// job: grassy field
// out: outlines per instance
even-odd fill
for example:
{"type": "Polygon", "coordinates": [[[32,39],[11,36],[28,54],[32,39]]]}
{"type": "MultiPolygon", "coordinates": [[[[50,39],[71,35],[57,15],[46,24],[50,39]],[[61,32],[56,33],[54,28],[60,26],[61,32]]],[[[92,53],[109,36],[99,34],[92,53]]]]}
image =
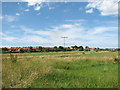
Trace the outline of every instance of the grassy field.
{"type": "Polygon", "coordinates": [[[50,88],[117,88],[118,86],[118,65],[117,61],[118,53],[116,52],[103,52],[101,51],[97,52],[91,51],[93,52],[84,52],[76,51],[72,52],[64,52],[58,52],[50,53],[52,52],[44,53],[28,53],[18,54],[17,60],[15,63],[13,59],[12,61],[9,54],[3,54],[2,57],[2,79],[3,85],[2,83],[3,88],[50,88]]]}

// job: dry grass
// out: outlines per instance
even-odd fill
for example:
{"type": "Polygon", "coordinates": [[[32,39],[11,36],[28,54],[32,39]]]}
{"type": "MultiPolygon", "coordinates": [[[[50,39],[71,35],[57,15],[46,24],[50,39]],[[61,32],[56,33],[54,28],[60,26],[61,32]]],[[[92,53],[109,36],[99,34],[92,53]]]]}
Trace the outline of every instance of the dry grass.
{"type": "Polygon", "coordinates": [[[37,88],[46,87],[69,87],[73,88],[76,87],[80,88],[91,87],[117,87],[118,85],[117,86],[118,78],[117,80],[118,75],[117,68],[117,62],[115,62],[115,58],[117,58],[118,57],[117,52],[85,52],[85,54],[82,53],[84,52],[66,52],[66,54],[63,53],[63,52],[60,52],[56,53],[31,53],[31,57],[30,54],[23,53],[25,54],[5,55],[4,54],[2,59],[3,61],[2,70],[3,70],[2,74],[3,82],[2,86],[8,88],[26,88],[33,87],[37,88]],[[11,60],[16,60],[16,63],[12,63],[14,62],[11,60]],[[104,74],[104,78],[103,76],[104,74]]]}

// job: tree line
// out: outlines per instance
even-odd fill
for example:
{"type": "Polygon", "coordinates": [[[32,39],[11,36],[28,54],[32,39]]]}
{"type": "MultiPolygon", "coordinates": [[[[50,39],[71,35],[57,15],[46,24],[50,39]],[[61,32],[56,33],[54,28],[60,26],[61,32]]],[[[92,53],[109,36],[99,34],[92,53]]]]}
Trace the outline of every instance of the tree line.
{"type": "MultiPolygon", "coordinates": [[[[111,49],[105,48],[107,49],[102,49],[98,48],[90,49],[87,45],[85,48],[82,46],[78,46],[74,45],[76,46],[66,47],[65,48],[62,46],[58,46],[60,47],[55,46],[52,48],[46,48],[41,46],[37,47],[39,48],[33,49],[32,45],[31,47],[28,48],[30,49],[26,49],[20,48],[19,51],[15,50],[9,51],[11,50],[7,50],[9,49],[5,47],[3,48],[2,49],[2,53],[21,53],[30,52],[28,53],[35,52],[53,52],[66,51],[90,51],[90,50],[98,52],[96,51],[111,51],[111,49]]],[[[116,49],[115,48],[115,50],[116,50],[116,49]]]]}

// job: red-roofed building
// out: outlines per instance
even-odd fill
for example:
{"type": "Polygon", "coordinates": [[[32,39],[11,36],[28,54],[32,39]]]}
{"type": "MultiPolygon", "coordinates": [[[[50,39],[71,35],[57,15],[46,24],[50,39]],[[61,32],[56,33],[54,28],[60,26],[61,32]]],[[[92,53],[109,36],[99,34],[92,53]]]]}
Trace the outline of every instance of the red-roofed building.
{"type": "Polygon", "coordinates": [[[26,50],[30,49],[28,48],[30,47],[24,47],[21,49],[26,50]]]}
{"type": "Polygon", "coordinates": [[[96,48],[95,47],[91,48],[93,47],[89,47],[90,52],[91,51],[94,51],[96,48]]]}
{"type": "Polygon", "coordinates": [[[9,52],[10,51],[19,51],[20,47],[10,47],[12,48],[7,48],[9,52]]]}
{"type": "Polygon", "coordinates": [[[32,49],[38,49],[40,47],[32,47],[32,49]]]}

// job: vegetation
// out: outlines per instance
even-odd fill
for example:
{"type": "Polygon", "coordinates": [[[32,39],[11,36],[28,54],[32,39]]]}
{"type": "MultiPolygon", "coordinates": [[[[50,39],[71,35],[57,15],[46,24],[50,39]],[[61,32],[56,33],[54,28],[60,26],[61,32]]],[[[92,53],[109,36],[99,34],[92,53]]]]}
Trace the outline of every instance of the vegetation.
{"type": "MultiPolygon", "coordinates": [[[[105,51],[97,51],[99,52],[93,51],[89,52],[85,51],[74,51],[70,52],[49,52],[29,53],[25,53],[3,54],[2,57],[2,83],[3,88],[118,88],[118,65],[119,61],[117,52],[105,51]]],[[[57,49],[56,46],[55,49],[57,49]]]]}
{"type": "Polygon", "coordinates": [[[40,46],[37,48],[35,49],[34,50],[32,46],[28,47],[26,48],[28,49],[22,49],[25,47],[16,47],[15,48],[16,48],[20,48],[17,50],[13,48],[15,47],[8,48],[4,47],[3,49],[2,47],[2,53],[23,53],[30,52],[28,53],[35,52],[53,52],[66,51],[92,51],[90,50],[94,51],[98,52],[99,51],[118,51],[118,49],[110,49],[106,48],[104,49],[96,48],[92,48],[90,49],[89,46],[86,46],[85,48],[82,46],[78,46],[74,45],[76,46],[71,46],[71,48],[69,47],[65,47],[65,48],[62,46],[58,46],[60,47],[54,46],[53,48],[51,47],[47,47],[47,48],[40,46]]]}
{"type": "Polygon", "coordinates": [[[83,46],[80,46],[79,49],[79,51],[83,51],[84,50],[83,46]]]}

